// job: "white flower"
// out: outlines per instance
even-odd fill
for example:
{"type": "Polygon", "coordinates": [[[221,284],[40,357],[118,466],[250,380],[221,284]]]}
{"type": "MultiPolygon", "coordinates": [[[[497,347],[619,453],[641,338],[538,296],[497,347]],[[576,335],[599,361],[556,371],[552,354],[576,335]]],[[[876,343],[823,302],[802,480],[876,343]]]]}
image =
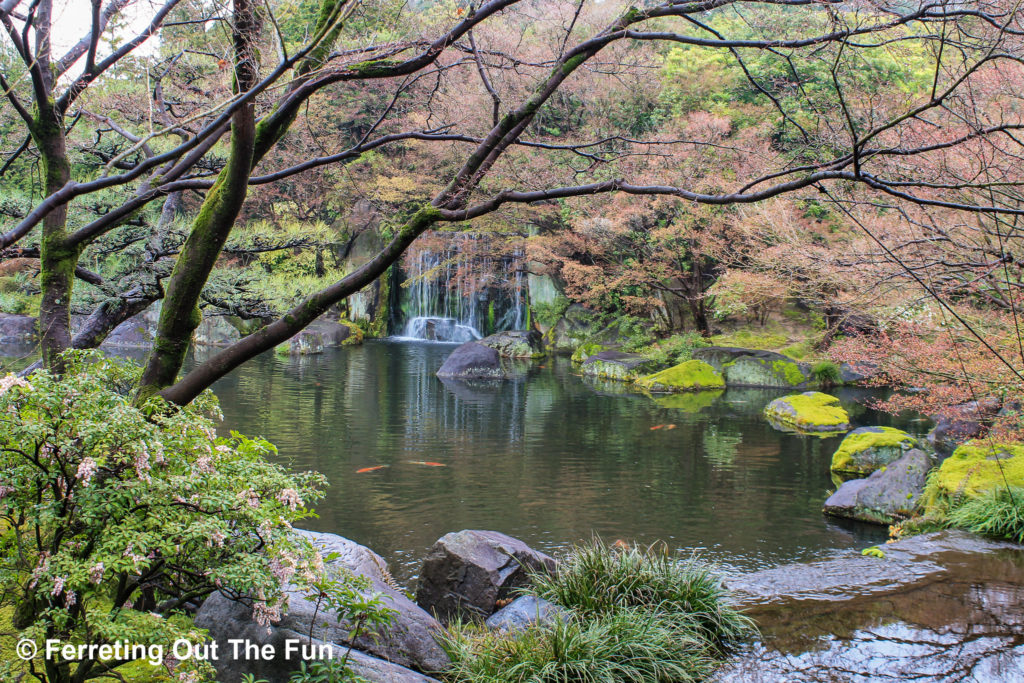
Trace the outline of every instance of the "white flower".
{"type": "Polygon", "coordinates": [[[0,378],[0,394],[4,393],[9,389],[16,386],[31,390],[31,385],[24,379],[13,374],[9,374],[4,377],[0,378]]]}
{"type": "Polygon", "coordinates": [[[215,473],[212,460],[208,455],[202,455],[196,461],[196,465],[200,472],[207,474],[215,473]]]}
{"type": "Polygon", "coordinates": [[[50,595],[57,597],[64,591],[65,583],[67,578],[59,576],[54,579],[54,585],[50,595]]]}
{"type": "Polygon", "coordinates": [[[296,490],[291,488],[288,488],[281,491],[277,497],[278,501],[287,506],[292,510],[295,510],[304,504],[304,502],[296,490]]]}
{"type": "Polygon", "coordinates": [[[94,584],[99,584],[102,580],[103,575],[105,570],[105,566],[103,562],[98,562],[90,568],[89,577],[90,582],[94,584]]]}
{"type": "Polygon", "coordinates": [[[80,480],[84,486],[88,486],[96,472],[98,467],[96,462],[92,458],[86,457],[81,462],[76,473],[76,478],[80,480]]]}
{"type": "Polygon", "coordinates": [[[0,499],[2,499],[15,491],[13,487],[5,485],[0,485],[0,499]]]}

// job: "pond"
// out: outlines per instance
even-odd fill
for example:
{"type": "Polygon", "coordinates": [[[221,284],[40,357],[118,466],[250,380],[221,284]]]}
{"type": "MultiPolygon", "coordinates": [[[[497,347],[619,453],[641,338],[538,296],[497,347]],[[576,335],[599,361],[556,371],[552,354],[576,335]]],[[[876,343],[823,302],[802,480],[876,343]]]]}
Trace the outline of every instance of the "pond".
{"type": "MultiPolygon", "coordinates": [[[[829,476],[830,458],[840,439],[802,437],[776,431],[761,418],[763,406],[780,392],[732,389],[721,394],[671,396],[658,400],[625,391],[621,384],[579,377],[568,359],[555,358],[536,364],[519,380],[486,384],[443,383],[434,374],[454,345],[384,341],[314,356],[281,358],[269,353],[238,369],[215,386],[225,414],[224,428],[266,437],[278,446],[280,460],[298,469],[315,469],[327,475],[332,483],[309,526],[343,535],[375,549],[391,563],[397,580],[411,581],[428,547],[444,533],[470,528],[499,530],[552,554],[597,535],[610,542],[620,538],[643,543],[665,542],[671,549],[698,549],[731,570],[748,570],[825,556],[838,550],[863,547],[885,540],[883,528],[839,522],[822,516],[821,505],[834,485],[829,476]]],[[[838,393],[857,424],[893,424],[892,419],[863,407],[871,393],[848,389],[838,393]]],[[[925,422],[904,421],[898,425],[921,435],[928,429],[925,422]]]]}

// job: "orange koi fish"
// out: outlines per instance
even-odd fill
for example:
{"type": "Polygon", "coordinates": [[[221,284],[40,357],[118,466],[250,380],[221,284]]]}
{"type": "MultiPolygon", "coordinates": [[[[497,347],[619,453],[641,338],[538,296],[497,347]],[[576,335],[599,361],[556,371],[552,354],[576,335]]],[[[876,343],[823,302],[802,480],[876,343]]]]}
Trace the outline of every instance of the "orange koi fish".
{"type": "Polygon", "coordinates": [[[442,463],[429,461],[407,461],[407,464],[434,467],[447,467],[447,465],[442,463]]]}
{"type": "Polygon", "coordinates": [[[384,469],[389,467],[389,465],[379,465],[377,466],[367,467],[356,470],[356,473],[366,473],[384,469]]]}

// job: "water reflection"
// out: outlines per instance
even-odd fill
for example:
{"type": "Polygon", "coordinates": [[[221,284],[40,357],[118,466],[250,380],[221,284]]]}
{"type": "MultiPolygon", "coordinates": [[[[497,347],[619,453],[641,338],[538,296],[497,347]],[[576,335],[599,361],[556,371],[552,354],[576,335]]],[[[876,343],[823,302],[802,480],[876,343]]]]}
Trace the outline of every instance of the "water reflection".
{"type": "MultiPolygon", "coordinates": [[[[433,375],[454,346],[381,341],[318,356],[283,358],[265,355],[216,384],[229,428],[265,436],[279,447],[281,458],[299,468],[325,472],[333,483],[313,525],[367,543],[396,564],[396,577],[409,580],[426,549],[443,533],[464,528],[496,528],[551,552],[599,534],[610,539],[663,540],[677,548],[702,548],[730,567],[756,568],[877,542],[885,535],[873,526],[851,529],[826,522],[819,509],[831,486],[828,463],[839,438],[808,439],[775,431],[760,418],[762,407],[779,393],[734,389],[723,393],[653,399],[626,391],[622,384],[577,377],[566,358],[524,367],[515,382],[442,382],[433,375]],[[423,467],[409,461],[437,461],[447,467],[423,467]],[[355,470],[380,465],[389,467],[360,475],[355,470]]],[[[856,406],[859,424],[890,422],[856,406]]],[[[850,405],[865,396],[849,394],[843,400],[850,405]]]]}

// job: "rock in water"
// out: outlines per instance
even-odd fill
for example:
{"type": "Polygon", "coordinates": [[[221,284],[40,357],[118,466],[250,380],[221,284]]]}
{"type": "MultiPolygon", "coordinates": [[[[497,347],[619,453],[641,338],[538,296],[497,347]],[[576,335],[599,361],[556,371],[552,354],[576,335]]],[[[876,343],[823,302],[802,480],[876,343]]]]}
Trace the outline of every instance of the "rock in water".
{"type": "Polygon", "coordinates": [[[508,379],[508,374],[502,366],[500,355],[497,350],[477,342],[467,342],[455,349],[444,362],[436,374],[440,378],[459,379],[508,379]]]}
{"type": "Polygon", "coordinates": [[[0,343],[25,343],[35,341],[37,337],[36,324],[36,318],[30,316],[0,313],[0,343]]]}
{"type": "Polygon", "coordinates": [[[546,354],[544,343],[540,333],[532,330],[515,330],[496,333],[482,339],[477,343],[495,349],[502,358],[543,358],[546,354]]]}
{"type": "Polygon", "coordinates": [[[533,595],[524,595],[517,598],[488,618],[485,623],[487,627],[493,630],[508,632],[514,632],[523,630],[535,624],[546,625],[567,614],[566,610],[551,602],[533,595]]]}
{"type": "Polygon", "coordinates": [[[889,427],[871,427],[859,427],[848,434],[832,457],[831,470],[837,474],[849,476],[864,476],[901,458],[905,452],[918,445],[915,439],[904,431],[889,427]]]}
{"type": "Polygon", "coordinates": [[[649,359],[638,354],[609,350],[590,355],[582,364],[582,371],[584,375],[619,381],[633,381],[657,369],[657,364],[649,359]]]}
{"type": "Polygon", "coordinates": [[[802,432],[843,432],[850,429],[849,416],[836,397],[819,392],[812,391],[783,397],[771,401],[764,409],[764,413],[773,426],[798,430],[802,432]]]}
{"type": "Polygon", "coordinates": [[[846,481],[824,504],[824,512],[831,515],[880,524],[893,524],[912,514],[917,507],[926,482],[926,475],[932,464],[928,454],[918,449],[912,449],[896,461],[872,473],[869,478],[846,481]]]}
{"type": "Polygon", "coordinates": [[[694,350],[693,358],[704,361],[723,374],[727,386],[798,388],[806,388],[812,381],[810,369],[806,364],[795,361],[781,354],[773,352],[731,347],[710,347],[694,350]]]}
{"type": "Polygon", "coordinates": [[[685,391],[716,390],[725,388],[725,381],[721,374],[711,366],[703,361],[692,359],[656,373],[642,377],[635,381],[638,385],[655,392],[678,392],[685,391]]]}
{"type": "Polygon", "coordinates": [[[497,600],[510,598],[512,589],[527,585],[527,569],[554,571],[555,563],[552,558],[531,548],[519,540],[498,532],[477,530],[466,530],[447,534],[436,542],[427,555],[420,573],[420,584],[417,593],[417,603],[443,621],[449,621],[456,617],[486,617],[494,613],[497,600]]]}
{"type": "MultiPolygon", "coordinates": [[[[326,556],[335,555],[326,565],[328,576],[341,576],[345,571],[368,578],[371,584],[368,594],[379,593],[384,606],[396,611],[391,626],[381,630],[379,638],[363,635],[354,641],[354,647],[398,665],[423,671],[441,671],[451,662],[435,639],[442,627],[432,616],[417,606],[400,591],[391,586],[384,561],[370,549],[337,535],[296,530],[298,534],[305,536],[326,556]]],[[[298,590],[286,590],[287,609],[281,620],[270,628],[273,633],[294,632],[308,636],[311,631],[314,639],[333,644],[336,651],[347,645],[352,625],[338,620],[321,605],[319,609],[298,590]],[[312,619],[316,611],[316,623],[312,619]]],[[[227,639],[250,638],[255,631],[267,632],[253,620],[250,608],[218,593],[208,598],[196,615],[195,625],[209,630],[211,637],[219,642],[221,651],[229,651],[227,639]]],[[[223,662],[230,667],[237,666],[239,662],[223,662]]],[[[297,662],[290,662],[293,668],[297,667],[297,662]]],[[[284,677],[272,680],[288,680],[284,677]]]]}

